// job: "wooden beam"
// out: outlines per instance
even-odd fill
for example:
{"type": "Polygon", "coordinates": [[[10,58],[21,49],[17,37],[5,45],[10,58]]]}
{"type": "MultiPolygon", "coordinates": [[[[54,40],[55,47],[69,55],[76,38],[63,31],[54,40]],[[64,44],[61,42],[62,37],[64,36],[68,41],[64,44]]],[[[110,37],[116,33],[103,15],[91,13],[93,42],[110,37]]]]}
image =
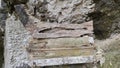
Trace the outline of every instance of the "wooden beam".
{"type": "Polygon", "coordinates": [[[34,48],[34,47],[30,49],[32,49],[36,51],[53,51],[66,50],[77,50],[81,49],[79,50],[86,49],[93,49],[93,51],[95,47],[90,46],[92,47],[88,46],[89,47],[83,47],[71,48],[34,48]]]}
{"type": "Polygon", "coordinates": [[[81,35],[88,34],[92,34],[94,32],[87,30],[69,30],[71,31],[65,30],[60,30],[60,31],[53,33],[33,33],[32,37],[33,35],[33,38],[47,38],[45,39],[50,38],[61,38],[72,37],[70,38],[76,37],[80,37],[81,35]]]}
{"type": "Polygon", "coordinates": [[[86,22],[81,24],[69,24],[61,23],[63,24],[55,23],[43,23],[38,25],[38,30],[50,29],[51,28],[52,29],[57,28],[68,29],[72,29],[76,30],[81,29],[93,30],[93,21],[88,21],[90,22],[86,22]]]}
{"type": "Polygon", "coordinates": [[[48,66],[59,65],[72,64],[76,64],[87,63],[91,63],[95,61],[93,60],[95,60],[93,55],[89,55],[91,56],[82,56],[70,57],[66,57],[54,58],[44,59],[40,59],[32,60],[32,59],[29,61],[24,61],[27,63],[31,66],[33,65],[34,62],[36,65],[36,66],[40,66],[40,67],[44,66],[48,66]]]}

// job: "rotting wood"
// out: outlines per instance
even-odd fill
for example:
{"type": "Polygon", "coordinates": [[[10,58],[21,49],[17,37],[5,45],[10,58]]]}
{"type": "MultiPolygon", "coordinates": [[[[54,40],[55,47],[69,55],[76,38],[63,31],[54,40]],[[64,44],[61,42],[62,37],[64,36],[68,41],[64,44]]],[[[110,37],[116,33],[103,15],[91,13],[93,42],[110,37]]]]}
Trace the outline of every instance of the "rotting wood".
{"type": "Polygon", "coordinates": [[[93,49],[93,51],[95,47],[83,47],[79,48],[28,48],[31,49],[31,52],[37,52],[50,51],[56,51],[65,50],[63,51],[68,50],[86,50],[93,49]]]}
{"type": "Polygon", "coordinates": [[[53,28],[51,29],[56,28],[69,29],[74,29],[74,30],[78,29],[82,29],[93,30],[93,21],[88,21],[90,22],[86,22],[81,24],[67,24],[61,23],[63,24],[55,23],[44,23],[40,24],[42,23],[38,24],[38,29],[39,27],[38,31],[40,29],[41,30],[42,29],[53,28]]]}
{"type": "MultiPolygon", "coordinates": [[[[81,15],[80,17],[79,19],[84,16],[79,13],[78,14],[78,15],[73,13],[67,16],[65,15],[64,17],[64,11],[59,11],[61,12],[61,16],[60,16],[61,20],[62,22],[60,23],[41,22],[41,21],[37,19],[42,14],[39,14],[39,11],[37,16],[32,16],[28,13],[34,12],[30,10],[36,7],[34,5],[32,8],[32,3],[30,6],[29,10],[27,10],[29,17],[29,22],[25,28],[24,28],[19,20],[16,21],[14,20],[14,16],[10,17],[6,22],[6,40],[5,45],[6,43],[5,50],[5,68],[13,68],[17,66],[21,65],[25,66],[22,63],[26,63],[25,64],[26,67],[27,65],[31,67],[29,68],[33,68],[34,63],[37,66],[47,66],[56,65],[71,64],[90,63],[94,62],[94,55],[93,57],[94,51],[94,47],[91,46],[88,40],[88,38],[83,38],[83,35],[92,34],[93,34],[93,21],[86,22],[81,24],[69,24],[70,23],[72,23],[69,21],[75,21],[74,23],[77,23],[82,21],[84,20],[80,20],[76,21],[73,19],[75,18],[71,19],[75,16],[77,19],[76,15],[79,16],[79,14],[81,15]],[[29,52],[25,49],[30,49],[31,52],[29,52]],[[69,23],[68,24],[64,24],[66,23],[67,19],[69,19],[67,23],[69,23]],[[63,21],[62,21],[62,19],[61,17],[63,17],[63,21]],[[32,38],[32,42],[31,40],[32,38]]],[[[50,14],[48,11],[48,17],[52,15],[53,17],[54,13],[51,15],[51,11],[50,14]]],[[[70,6],[69,5],[66,7],[71,7],[69,8],[72,9],[72,3],[70,6]]],[[[34,68],[41,68],[39,67],[35,67],[34,65],[34,68]]],[[[34,1],[33,0],[30,1],[31,2],[34,1]]],[[[57,5],[58,7],[60,6],[58,5],[57,5]]],[[[56,12],[55,14],[56,17],[56,12]]],[[[44,16],[43,14],[42,16],[44,16]]],[[[64,9],[64,6],[63,7],[64,9]]],[[[65,11],[66,13],[66,10],[65,11]]]]}
{"type": "Polygon", "coordinates": [[[65,24],[51,23],[43,23],[40,25],[39,26],[36,30],[35,29],[33,35],[32,33],[33,38],[37,38],[41,39],[46,38],[46,39],[51,38],[59,38],[74,37],[79,37],[86,34],[86,35],[89,34],[93,34],[93,21],[90,21],[85,23],[79,24],[65,24]]]}
{"type": "Polygon", "coordinates": [[[60,50],[56,49],[52,50],[48,49],[42,50],[43,49],[35,50],[37,49],[32,49],[32,52],[29,53],[33,56],[34,59],[39,58],[39,59],[42,58],[46,58],[44,59],[49,58],[55,58],[56,56],[56,58],[60,57],[64,57],[77,56],[81,56],[79,55],[83,56],[87,55],[85,56],[90,55],[92,55],[94,51],[94,49],[92,48],[90,49],[68,49],[60,50]]]}
{"type": "Polygon", "coordinates": [[[86,37],[80,37],[76,38],[63,38],[49,39],[45,39],[39,40],[35,39],[31,40],[29,47],[34,48],[62,48],[60,47],[64,48],[63,47],[67,48],[71,48],[69,47],[74,48],[85,47],[89,47],[90,45],[89,41],[87,40],[90,38],[86,37]]]}
{"type": "MultiPolygon", "coordinates": [[[[29,47],[27,49],[28,53],[33,55],[35,57],[40,58],[44,58],[42,57],[46,58],[44,57],[49,58],[57,57],[70,56],[78,56],[82,55],[82,56],[86,54],[87,55],[91,55],[93,52],[95,48],[94,46],[90,46],[89,44],[81,45],[79,44],[81,43],[77,43],[80,45],[73,45],[75,44],[71,45],[64,45],[64,46],[61,44],[65,44],[63,42],[59,43],[61,41],[59,40],[58,42],[54,41],[54,43],[50,41],[44,45],[44,42],[41,43],[43,44],[40,44],[36,42],[35,44],[29,45],[29,47]],[[48,54],[52,54],[49,56],[45,56],[48,54]]],[[[68,44],[71,43],[70,40],[68,44]]]]}
{"type": "Polygon", "coordinates": [[[33,62],[35,62],[37,66],[46,66],[59,65],[72,64],[76,64],[80,63],[78,64],[83,63],[93,63],[94,61],[94,56],[92,55],[88,55],[90,56],[82,56],[68,57],[64,57],[56,58],[42,59],[34,59],[29,61],[25,61],[30,63],[27,63],[32,66],[33,64],[33,62]]]}
{"type": "MultiPolygon", "coordinates": [[[[95,46],[90,45],[89,39],[89,35],[92,34],[93,34],[93,22],[91,21],[89,22],[88,22],[80,24],[66,24],[50,23],[45,23],[39,24],[38,28],[34,30],[33,34],[32,32],[32,37],[33,37],[29,44],[30,45],[26,48],[28,53],[29,59],[29,60],[33,61],[39,64],[35,64],[37,65],[44,66],[57,65],[61,65],[61,63],[55,62],[59,60],[60,61],[62,60],[64,62],[69,62],[66,64],[76,64],[76,61],[79,59],[83,59],[83,58],[80,57],[89,56],[87,57],[82,60],[78,61],[78,63],[84,63],[84,62],[84,59],[86,62],[89,63],[89,61],[90,58],[87,58],[90,57],[92,55],[94,55],[95,50],[95,46]],[[48,63],[49,61],[54,62],[54,64],[48,63]],[[71,61],[72,59],[73,63],[67,61],[71,61]],[[44,65],[40,63],[39,62],[45,63],[44,64],[44,65]],[[36,60],[41,60],[37,62],[36,61],[36,60]],[[88,60],[87,62],[85,59],[86,59],[88,60]],[[77,57],[75,58],[72,57],[77,57]],[[65,58],[66,57],[68,58],[65,58]],[[54,60],[51,60],[52,59],[54,60]]],[[[92,62],[94,61],[92,58],[92,62]]],[[[67,63],[62,63],[65,64],[67,63]]]]}
{"type": "MultiPolygon", "coordinates": [[[[85,49],[93,49],[95,47],[78,47],[80,48],[76,47],[78,48],[42,48],[44,49],[40,48],[35,48],[36,50],[43,51],[50,51],[63,50],[75,50],[82,49],[80,50],[85,49]]],[[[35,47],[31,48],[31,49],[35,49],[33,48],[35,47]]]]}
{"type": "Polygon", "coordinates": [[[62,30],[60,31],[59,31],[55,33],[35,33],[32,35],[34,39],[35,38],[59,38],[72,37],[80,37],[81,35],[88,34],[92,34],[94,32],[82,30],[72,30],[70,31],[62,30]]]}

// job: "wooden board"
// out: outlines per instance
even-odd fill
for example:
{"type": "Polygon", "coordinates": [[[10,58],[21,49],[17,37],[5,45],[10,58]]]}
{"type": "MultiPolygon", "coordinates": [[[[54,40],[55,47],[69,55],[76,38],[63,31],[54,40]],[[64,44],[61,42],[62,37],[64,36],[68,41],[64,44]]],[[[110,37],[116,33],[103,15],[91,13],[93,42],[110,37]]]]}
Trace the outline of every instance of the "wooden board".
{"type": "Polygon", "coordinates": [[[67,30],[62,30],[52,33],[34,33],[33,36],[35,38],[44,38],[42,39],[47,38],[60,38],[73,37],[79,37],[86,34],[92,34],[94,32],[89,31],[85,30],[87,31],[83,30],[73,30],[67,31],[69,30],[65,31],[67,30]]]}
{"type": "Polygon", "coordinates": [[[65,38],[49,39],[39,40],[35,39],[32,41],[31,42],[29,46],[28,48],[27,46],[27,50],[29,54],[29,56],[35,59],[47,58],[51,58],[64,57],[75,56],[92,55],[94,52],[94,46],[91,46],[88,40],[88,37],[81,37],[77,38],[65,38]]]}
{"type": "Polygon", "coordinates": [[[66,24],[62,23],[63,24],[55,23],[42,23],[41,25],[41,23],[37,25],[39,27],[38,30],[42,30],[51,28],[52,29],[56,28],[65,29],[72,29],[76,30],[80,29],[93,30],[93,21],[88,21],[90,22],[86,22],[81,24],[68,24],[70,23],[66,24]]]}
{"type": "Polygon", "coordinates": [[[41,67],[44,66],[48,66],[59,65],[72,64],[78,64],[83,63],[81,64],[86,63],[93,63],[95,59],[94,60],[94,55],[90,55],[88,56],[81,56],[67,57],[54,58],[44,59],[40,59],[27,61],[23,61],[25,62],[32,66],[33,65],[33,61],[36,65],[37,66],[41,67]]]}
{"type": "Polygon", "coordinates": [[[75,56],[87,56],[95,54],[94,53],[94,48],[90,47],[92,48],[55,48],[47,49],[49,48],[43,49],[31,49],[31,53],[30,51],[29,56],[30,58],[28,59],[42,59],[55,58],[65,57],[69,57],[72,56],[70,57],[75,56]]]}
{"type": "Polygon", "coordinates": [[[40,25],[39,24],[39,28],[35,30],[32,36],[35,38],[41,38],[39,39],[43,38],[42,39],[46,38],[44,39],[49,38],[57,38],[72,37],[79,37],[86,34],[93,34],[93,22],[91,21],[89,22],[88,22],[80,24],[65,24],[51,23],[44,23],[40,25]]]}
{"type": "Polygon", "coordinates": [[[33,39],[30,43],[29,47],[34,48],[63,48],[63,47],[67,48],[71,47],[74,48],[78,47],[76,48],[83,46],[88,46],[86,45],[90,46],[89,40],[88,42],[89,37],[79,37],[77,38],[63,38],[49,39],[45,39],[41,40],[33,39]]]}

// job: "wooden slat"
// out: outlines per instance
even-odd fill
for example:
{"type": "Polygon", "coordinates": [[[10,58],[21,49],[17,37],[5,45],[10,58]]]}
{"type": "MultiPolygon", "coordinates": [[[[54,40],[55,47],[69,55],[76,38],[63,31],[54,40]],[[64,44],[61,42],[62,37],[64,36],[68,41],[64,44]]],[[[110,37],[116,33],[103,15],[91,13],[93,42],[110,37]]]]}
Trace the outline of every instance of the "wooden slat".
{"type": "Polygon", "coordinates": [[[79,50],[90,49],[94,49],[94,47],[93,47],[87,46],[89,47],[83,47],[71,48],[73,47],[65,48],[34,48],[34,47],[30,49],[36,52],[39,51],[39,52],[42,51],[53,51],[66,50],[79,50]]]}
{"type": "Polygon", "coordinates": [[[93,32],[93,21],[88,21],[90,22],[86,22],[81,24],[66,24],[62,23],[64,24],[52,23],[43,23],[39,25],[38,29],[35,30],[33,34],[33,37],[36,38],[56,38],[71,37],[80,37],[81,35],[88,34],[92,34],[93,32]]]}
{"type": "Polygon", "coordinates": [[[74,48],[75,46],[75,48],[78,47],[80,47],[84,45],[88,45],[89,47],[89,44],[88,37],[79,37],[77,38],[64,38],[52,39],[48,40],[48,44],[47,42],[46,47],[53,48],[60,48],[67,47],[65,48],[69,47],[67,48],[72,47],[74,48]]]}
{"type": "Polygon", "coordinates": [[[72,47],[72,48],[76,47],[74,48],[85,46],[90,46],[90,44],[88,40],[90,38],[86,37],[79,37],[77,38],[62,38],[50,39],[38,40],[36,39],[35,41],[35,39],[32,41],[31,42],[29,46],[29,47],[34,48],[64,48],[62,47],[67,48],[72,47]]]}
{"type": "Polygon", "coordinates": [[[80,37],[82,38],[78,37],[80,38],[64,38],[50,39],[39,40],[35,39],[36,40],[32,41],[31,45],[29,45],[28,49],[28,53],[33,56],[34,60],[36,58],[42,59],[40,58],[46,58],[44,59],[49,58],[61,57],[72,56],[78,56],[82,55],[80,56],[86,55],[90,55],[92,54],[94,50],[94,46],[91,46],[88,40],[88,37],[80,37]]]}
{"type": "Polygon", "coordinates": [[[55,23],[43,23],[38,25],[39,29],[37,30],[42,30],[52,28],[53,29],[54,28],[58,28],[69,29],[73,29],[77,30],[78,29],[82,29],[93,30],[93,21],[88,21],[90,22],[86,22],[81,24],[67,24],[61,23],[63,24],[55,23]]]}
{"type": "Polygon", "coordinates": [[[32,59],[40,59],[45,58],[43,59],[52,58],[56,58],[63,57],[76,56],[83,56],[92,55],[94,53],[94,49],[92,48],[86,48],[82,49],[76,48],[53,48],[49,49],[45,48],[47,49],[31,49],[31,52],[29,53],[32,59]]]}
{"type": "Polygon", "coordinates": [[[35,59],[28,61],[23,61],[26,62],[30,62],[28,64],[32,66],[33,65],[33,61],[37,66],[41,66],[39,67],[43,66],[47,66],[60,65],[70,64],[74,64],[87,63],[93,63],[94,61],[95,60],[93,55],[88,55],[90,56],[81,56],[67,57],[63,57],[55,58],[43,59],[39,59],[33,60],[35,59]]]}
{"type": "Polygon", "coordinates": [[[88,34],[92,34],[93,32],[92,31],[84,30],[68,30],[70,31],[66,30],[60,30],[62,31],[58,31],[54,33],[33,33],[32,37],[33,35],[33,38],[58,38],[71,37],[80,37],[81,35],[88,34]]]}

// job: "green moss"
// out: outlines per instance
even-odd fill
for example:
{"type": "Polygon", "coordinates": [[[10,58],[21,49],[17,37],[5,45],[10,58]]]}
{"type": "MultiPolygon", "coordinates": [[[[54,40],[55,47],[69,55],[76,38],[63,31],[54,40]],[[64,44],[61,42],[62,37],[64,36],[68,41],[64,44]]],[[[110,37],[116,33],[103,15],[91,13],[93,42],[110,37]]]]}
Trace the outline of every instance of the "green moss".
{"type": "Polygon", "coordinates": [[[120,44],[119,40],[120,42],[119,38],[118,40],[116,40],[112,43],[106,48],[104,49],[105,51],[105,58],[106,60],[102,67],[98,67],[101,68],[119,68],[120,66],[120,44]]]}
{"type": "Polygon", "coordinates": [[[120,53],[119,55],[120,51],[114,51],[112,52],[106,53],[105,58],[106,58],[106,62],[104,63],[102,67],[99,68],[119,68],[120,66],[120,53]]]}

